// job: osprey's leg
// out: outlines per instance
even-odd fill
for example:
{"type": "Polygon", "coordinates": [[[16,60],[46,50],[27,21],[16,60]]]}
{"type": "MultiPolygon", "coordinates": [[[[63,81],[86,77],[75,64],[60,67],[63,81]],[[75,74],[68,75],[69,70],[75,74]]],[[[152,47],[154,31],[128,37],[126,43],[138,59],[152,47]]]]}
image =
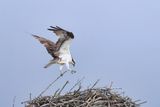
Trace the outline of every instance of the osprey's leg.
{"type": "Polygon", "coordinates": [[[77,72],[73,70],[72,70],[69,65],[69,63],[66,63],[67,70],[70,71],[71,71],[72,74],[77,72]]]}
{"type": "Polygon", "coordinates": [[[53,59],[54,60],[50,60],[48,64],[43,67],[46,68],[47,68],[53,64],[55,64],[57,61],[53,59]]]}
{"type": "Polygon", "coordinates": [[[63,76],[63,65],[60,65],[59,70],[60,68],[60,75],[63,76]]]}
{"type": "Polygon", "coordinates": [[[71,70],[72,75],[73,73],[77,73],[76,72],[75,70],[71,70]]]}

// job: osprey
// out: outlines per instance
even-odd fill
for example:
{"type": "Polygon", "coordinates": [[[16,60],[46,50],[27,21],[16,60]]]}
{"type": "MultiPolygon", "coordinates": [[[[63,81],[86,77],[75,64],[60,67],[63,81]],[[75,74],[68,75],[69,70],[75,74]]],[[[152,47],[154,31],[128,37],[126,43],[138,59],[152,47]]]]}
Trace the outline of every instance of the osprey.
{"type": "Polygon", "coordinates": [[[48,64],[43,67],[46,68],[52,65],[53,64],[59,64],[60,66],[60,73],[62,74],[63,72],[62,71],[65,64],[66,66],[68,71],[71,71],[71,73],[77,72],[75,71],[70,68],[70,64],[73,64],[71,65],[75,66],[75,62],[72,56],[71,57],[70,49],[70,45],[72,41],[74,38],[74,37],[73,33],[63,29],[57,26],[56,27],[50,26],[51,27],[47,30],[54,32],[52,33],[55,33],[58,38],[58,41],[55,43],[47,39],[36,35],[31,35],[34,37],[38,40],[39,40],[40,43],[44,45],[44,46],[48,52],[53,58],[54,59],[50,60],[48,64]]]}

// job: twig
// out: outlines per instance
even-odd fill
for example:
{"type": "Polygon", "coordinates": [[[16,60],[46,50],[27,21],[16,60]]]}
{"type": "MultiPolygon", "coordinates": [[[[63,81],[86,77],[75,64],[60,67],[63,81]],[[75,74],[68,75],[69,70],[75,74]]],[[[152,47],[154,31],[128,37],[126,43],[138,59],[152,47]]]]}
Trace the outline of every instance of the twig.
{"type": "Polygon", "coordinates": [[[99,78],[93,85],[91,88],[92,90],[100,80],[99,78]]]}
{"type": "Polygon", "coordinates": [[[39,94],[38,98],[42,96],[42,94],[46,92],[58,79],[64,75],[67,71],[64,72],[60,75],[51,83],[46,87],[46,89],[39,94]]]}
{"type": "Polygon", "coordinates": [[[111,83],[109,87],[109,89],[111,89],[113,85],[113,81],[111,81],[111,83]]]}
{"type": "Polygon", "coordinates": [[[70,81],[66,81],[66,82],[61,89],[57,95],[60,95],[63,90],[65,87],[69,82],[70,81]]]}
{"type": "Polygon", "coordinates": [[[56,90],[56,91],[52,97],[52,98],[56,97],[58,92],[60,89],[56,90]]]}
{"type": "Polygon", "coordinates": [[[78,82],[68,91],[70,92],[79,84],[80,84],[82,80],[84,80],[85,77],[81,78],[83,79],[78,80],[78,82]]]}
{"type": "Polygon", "coordinates": [[[142,102],[137,104],[140,105],[148,102],[146,101],[142,102]]]}
{"type": "Polygon", "coordinates": [[[80,82],[78,89],[73,92],[76,93],[80,91],[82,87],[81,84],[80,82]]]}
{"type": "Polygon", "coordinates": [[[30,92],[29,97],[30,102],[32,99],[32,94],[30,92]]]}
{"type": "Polygon", "coordinates": [[[14,96],[13,101],[12,107],[16,106],[15,105],[16,96],[14,96]]]}

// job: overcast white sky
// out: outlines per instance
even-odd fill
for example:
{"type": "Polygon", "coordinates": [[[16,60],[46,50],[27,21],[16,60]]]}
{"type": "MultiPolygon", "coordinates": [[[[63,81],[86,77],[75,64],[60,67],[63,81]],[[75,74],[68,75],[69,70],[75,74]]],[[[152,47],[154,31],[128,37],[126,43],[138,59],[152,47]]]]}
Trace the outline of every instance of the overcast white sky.
{"type": "Polygon", "coordinates": [[[138,99],[149,101],[141,107],[156,107],[160,106],[159,97],[160,99],[160,18],[160,0],[78,0],[4,0],[0,0],[0,37],[1,35],[0,44],[0,65],[0,101],[2,107],[11,107],[13,97],[16,96],[16,100],[15,107],[24,107],[20,103],[28,99],[29,93],[31,93],[35,97],[52,81],[59,75],[58,66],[53,66],[48,69],[44,69],[43,67],[51,58],[46,51],[45,48],[29,35],[29,33],[38,34],[55,41],[56,37],[46,29],[51,25],[53,26],[57,25],[73,32],[75,36],[71,49],[73,55],[77,63],[76,66],[77,73],[73,75],[69,73],[66,74],[63,79],[59,80],[45,95],[52,94],[57,89],[63,85],[66,80],[71,81],[67,88],[71,87],[77,80],[85,76],[85,79],[82,85],[86,87],[98,79],[101,79],[98,86],[106,86],[112,81],[114,82],[113,87],[121,87],[126,94],[135,100],[138,99]]]}

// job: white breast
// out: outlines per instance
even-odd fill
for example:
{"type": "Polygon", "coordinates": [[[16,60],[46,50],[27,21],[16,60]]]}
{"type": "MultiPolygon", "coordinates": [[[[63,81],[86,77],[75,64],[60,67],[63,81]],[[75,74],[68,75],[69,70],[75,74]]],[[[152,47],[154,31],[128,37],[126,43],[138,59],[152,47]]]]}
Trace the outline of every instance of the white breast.
{"type": "Polygon", "coordinates": [[[72,58],[70,54],[63,54],[59,56],[60,60],[60,63],[68,63],[72,61],[72,58]]]}
{"type": "Polygon", "coordinates": [[[62,45],[60,48],[59,53],[62,54],[70,54],[70,46],[72,39],[68,39],[70,40],[66,40],[62,45]]]}
{"type": "Polygon", "coordinates": [[[69,39],[65,41],[61,46],[59,50],[59,53],[60,63],[67,63],[72,62],[72,58],[70,52],[70,46],[72,39],[69,39]]]}

